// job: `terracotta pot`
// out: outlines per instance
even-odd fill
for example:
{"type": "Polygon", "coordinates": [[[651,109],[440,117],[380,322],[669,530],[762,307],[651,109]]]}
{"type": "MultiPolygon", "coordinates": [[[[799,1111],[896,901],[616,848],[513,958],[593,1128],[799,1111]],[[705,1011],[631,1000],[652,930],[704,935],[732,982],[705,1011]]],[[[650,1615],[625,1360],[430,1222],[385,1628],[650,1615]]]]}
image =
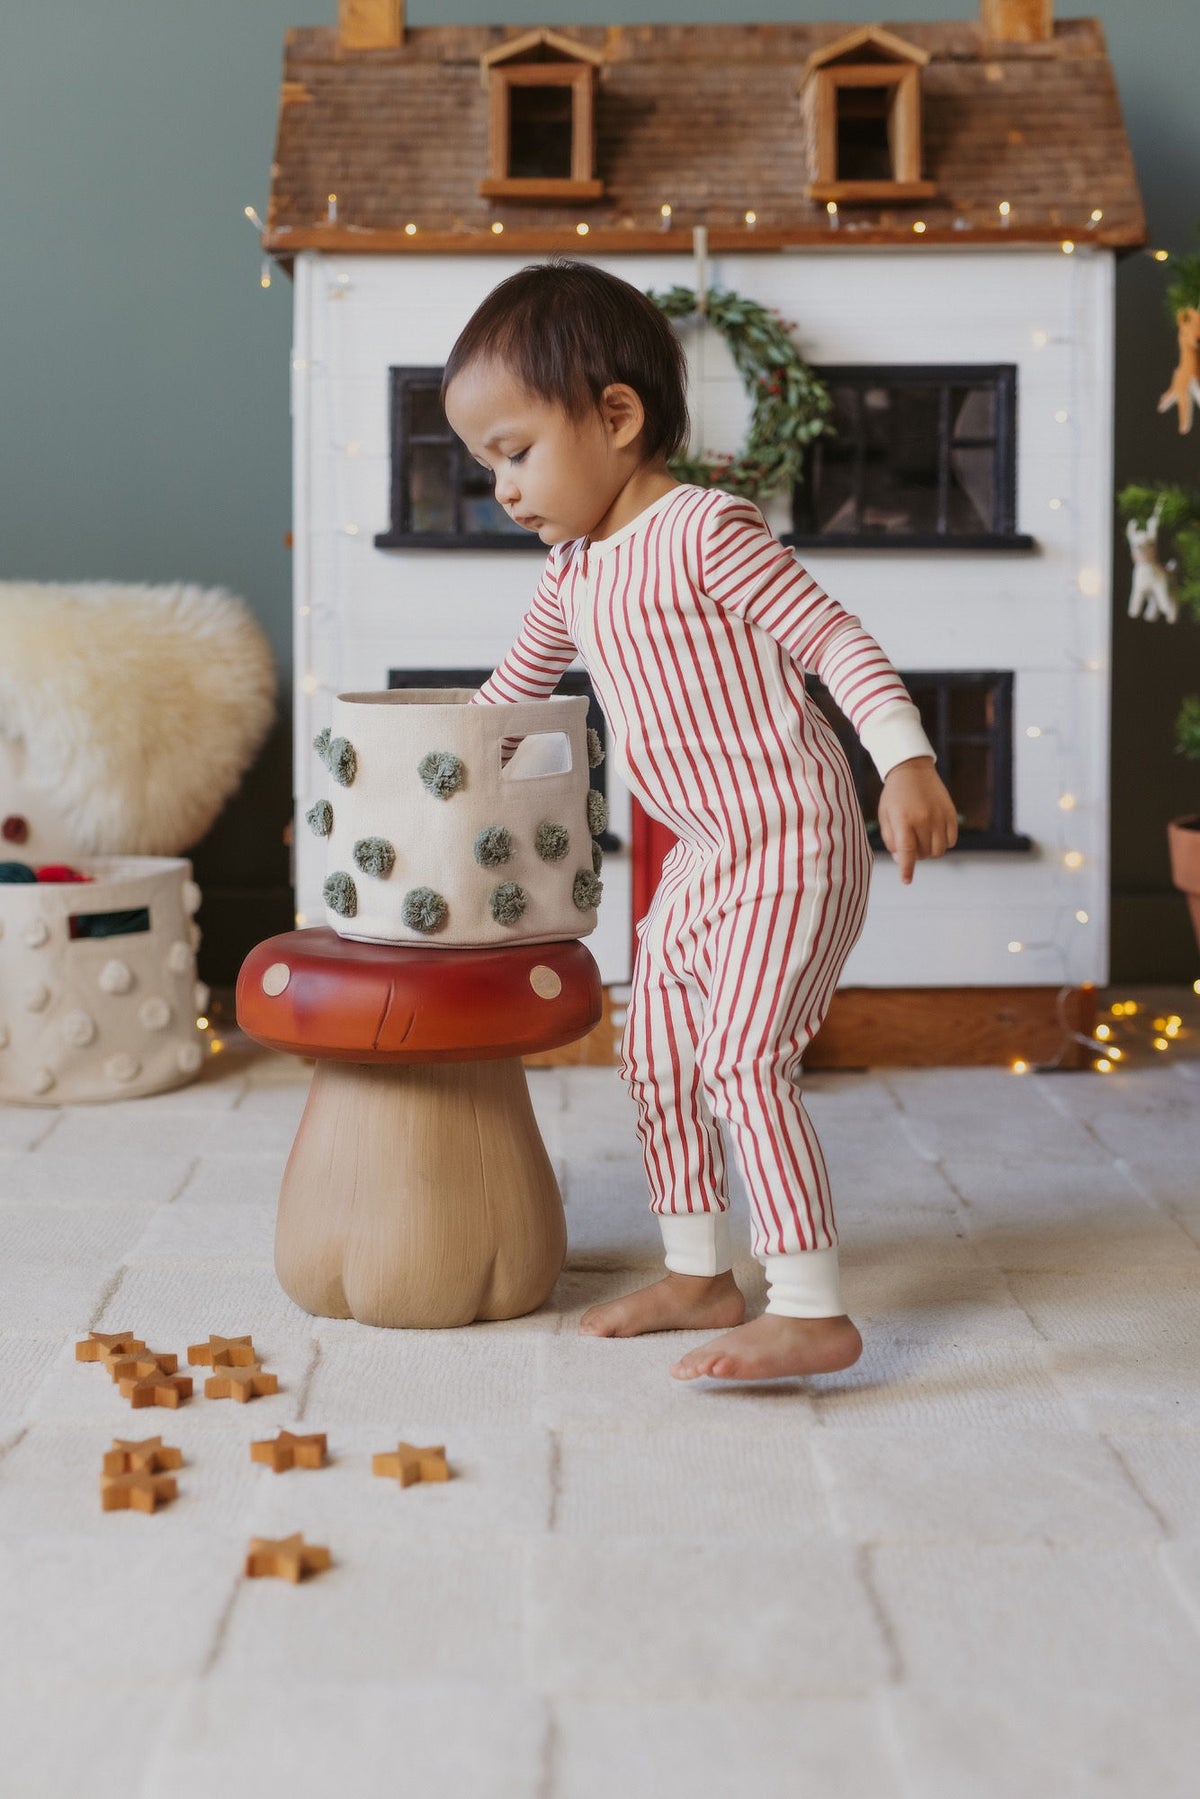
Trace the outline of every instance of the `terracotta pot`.
{"type": "Polygon", "coordinates": [[[1200,948],[1200,814],[1174,819],[1168,823],[1168,842],[1172,879],[1175,885],[1187,896],[1193,927],[1200,948]]]}

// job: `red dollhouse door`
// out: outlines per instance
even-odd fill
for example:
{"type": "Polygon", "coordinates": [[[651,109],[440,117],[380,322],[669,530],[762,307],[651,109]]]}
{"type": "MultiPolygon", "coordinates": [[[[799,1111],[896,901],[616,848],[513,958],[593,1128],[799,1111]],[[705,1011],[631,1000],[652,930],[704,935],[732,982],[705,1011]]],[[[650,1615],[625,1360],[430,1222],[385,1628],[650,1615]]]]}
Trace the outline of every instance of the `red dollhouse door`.
{"type": "Polygon", "coordinates": [[[658,884],[665,857],[677,840],[669,829],[644,811],[636,799],[631,798],[631,888],[634,937],[632,949],[635,958],[637,949],[636,928],[648,911],[658,884]]]}

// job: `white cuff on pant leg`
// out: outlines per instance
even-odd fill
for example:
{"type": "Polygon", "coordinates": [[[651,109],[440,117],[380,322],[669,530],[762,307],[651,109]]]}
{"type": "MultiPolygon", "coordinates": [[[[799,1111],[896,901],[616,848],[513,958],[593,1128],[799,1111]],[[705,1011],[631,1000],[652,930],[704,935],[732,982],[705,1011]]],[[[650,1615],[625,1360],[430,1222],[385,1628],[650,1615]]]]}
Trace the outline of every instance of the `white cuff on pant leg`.
{"type": "Polygon", "coordinates": [[[766,1313],[801,1318],[839,1317],[846,1311],[841,1296],[837,1247],[808,1250],[784,1255],[769,1255],[764,1258],[768,1285],[766,1313]]]}
{"type": "Polygon", "coordinates": [[[665,1250],[665,1265],[669,1271],[692,1275],[713,1276],[733,1269],[728,1211],[657,1215],[665,1250]]]}

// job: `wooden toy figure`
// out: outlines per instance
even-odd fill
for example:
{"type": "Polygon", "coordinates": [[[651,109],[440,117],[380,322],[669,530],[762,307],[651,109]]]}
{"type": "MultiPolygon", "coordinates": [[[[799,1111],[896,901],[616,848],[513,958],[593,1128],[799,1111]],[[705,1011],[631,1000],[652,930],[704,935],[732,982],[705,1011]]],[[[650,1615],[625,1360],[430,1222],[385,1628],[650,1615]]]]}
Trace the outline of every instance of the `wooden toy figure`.
{"type": "Polygon", "coordinates": [[[1133,575],[1127,615],[1134,618],[1144,615],[1149,623],[1161,616],[1173,624],[1177,619],[1177,604],[1170,591],[1170,566],[1161,564],[1158,555],[1158,531],[1162,509],[1161,498],[1144,527],[1131,518],[1126,525],[1126,533],[1133,562],[1133,575]]]}
{"type": "Polygon", "coordinates": [[[1195,401],[1200,401],[1200,308],[1182,307],[1177,313],[1179,360],[1169,385],[1159,400],[1158,411],[1163,413],[1175,406],[1178,412],[1178,428],[1181,435],[1191,431],[1195,401]]]}

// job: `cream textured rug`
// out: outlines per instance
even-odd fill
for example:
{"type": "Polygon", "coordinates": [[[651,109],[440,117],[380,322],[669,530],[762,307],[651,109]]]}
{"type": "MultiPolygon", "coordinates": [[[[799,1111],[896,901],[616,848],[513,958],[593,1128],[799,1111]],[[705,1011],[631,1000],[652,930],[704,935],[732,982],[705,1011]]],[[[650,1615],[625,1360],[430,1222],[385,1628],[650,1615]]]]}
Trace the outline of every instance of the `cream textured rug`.
{"type": "Polygon", "coordinates": [[[237,787],[266,736],[275,712],[275,673],[269,643],[244,602],[223,590],[188,585],[146,586],[91,583],[72,585],[0,582],[0,789],[8,763],[29,807],[42,795],[78,855],[179,854],[200,840],[237,787]]]}

